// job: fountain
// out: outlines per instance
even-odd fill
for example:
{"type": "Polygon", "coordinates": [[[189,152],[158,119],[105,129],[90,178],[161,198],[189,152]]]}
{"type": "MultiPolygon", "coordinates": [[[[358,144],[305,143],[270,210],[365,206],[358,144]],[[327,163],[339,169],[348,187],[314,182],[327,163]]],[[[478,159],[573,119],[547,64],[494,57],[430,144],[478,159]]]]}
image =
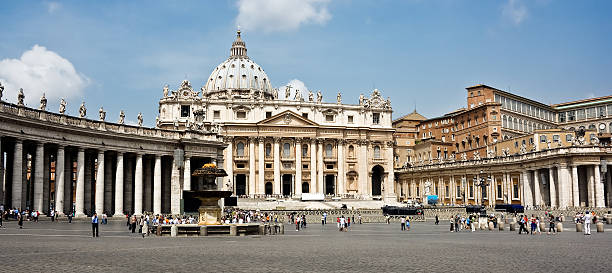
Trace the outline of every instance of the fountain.
{"type": "Polygon", "coordinates": [[[183,196],[185,200],[185,206],[198,207],[199,217],[199,225],[221,225],[222,209],[219,203],[219,199],[231,196],[232,192],[220,190],[216,182],[217,178],[227,176],[227,173],[222,169],[217,168],[215,164],[210,163],[208,164],[204,164],[203,167],[195,170],[192,175],[198,177],[204,177],[198,183],[192,186],[193,190],[187,191],[183,191],[183,196]]]}

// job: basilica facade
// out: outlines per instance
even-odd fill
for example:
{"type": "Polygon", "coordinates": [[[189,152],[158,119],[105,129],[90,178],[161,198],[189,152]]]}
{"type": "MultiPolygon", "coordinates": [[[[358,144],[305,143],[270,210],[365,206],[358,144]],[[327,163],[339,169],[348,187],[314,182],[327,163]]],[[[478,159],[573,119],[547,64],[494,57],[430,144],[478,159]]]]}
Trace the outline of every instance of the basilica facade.
{"type": "MultiPolygon", "coordinates": [[[[158,128],[176,131],[194,132],[205,130],[218,132],[223,138],[227,146],[224,152],[224,168],[228,174],[223,183],[223,188],[233,191],[236,195],[249,198],[282,197],[297,198],[316,195],[325,198],[342,198],[367,200],[378,199],[391,200],[396,198],[394,188],[392,110],[390,100],[383,98],[379,90],[374,90],[367,97],[361,94],[358,105],[343,104],[341,93],[337,93],[336,101],[324,103],[321,91],[297,90],[288,85],[283,91],[271,87],[270,79],[263,69],[248,57],[246,47],[239,30],[231,48],[229,58],[216,67],[201,88],[194,90],[189,81],[185,81],[175,90],[164,87],[163,96],[159,103],[159,115],[156,121],[158,128]]],[[[185,154],[185,161],[189,167],[190,156],[185,154]]]]}

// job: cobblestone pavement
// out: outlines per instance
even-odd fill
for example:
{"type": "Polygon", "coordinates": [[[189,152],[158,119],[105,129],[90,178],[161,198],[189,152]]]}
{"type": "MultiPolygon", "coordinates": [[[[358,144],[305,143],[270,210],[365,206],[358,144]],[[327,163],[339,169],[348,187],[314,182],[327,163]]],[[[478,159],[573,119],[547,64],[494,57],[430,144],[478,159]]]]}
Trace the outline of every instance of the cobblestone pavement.
{"type": "Polygon", "coordinates": [[[372,224],[354,225],[349,232],[338,232],[334,225],[323,226],[312,224],[305,230],[296,233],[293,225],[286,225],[285,236],[211,237],[153,237],[142,238],[136,234],[128,233],[124,222],[115,221],[100,227],[100,238],[91,238],[90,224],[82,222],[76,223],[26,222],[23,230],[18,229],[15,222],[5,222],[5,228],[0,228],[0,272],[181,272],[289,272],[320,272],[324,271],[347,272],[375,271],[380,272],[416,271],[427,272],[508,272],[514,271],[547,272],[558,271],[567,272],[608,271],[612,266],[610,257],[612,242],[612,228],[608,225],[605,233],[597,233],[593,225],[593,235],[585,236],[574,231],[573,223],[565,223],[566,232],[555,235],[519,235],[514,232],[488,231],[449,233],[447,224],[436,226],[431,223],[413,223],[412,231],[402,232],[398,224],[372,224]]]}

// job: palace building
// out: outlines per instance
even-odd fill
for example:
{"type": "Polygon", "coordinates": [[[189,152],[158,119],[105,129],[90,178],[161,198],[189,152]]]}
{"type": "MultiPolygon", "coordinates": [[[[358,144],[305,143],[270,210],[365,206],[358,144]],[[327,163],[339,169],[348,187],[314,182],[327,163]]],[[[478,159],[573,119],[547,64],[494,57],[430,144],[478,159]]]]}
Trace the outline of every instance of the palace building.
{"type": "Polygon", "coordinates": [[[557,208],[580,207],[612,207],[612,179],[607,165],[612,159],[610,136],[612,132],[612,96],[548,105],[485,85],[467,87],[467,106],[439,117],[427,119],[415,112],[394,120],[395,140],[396,191],[399,199],[414,199],[424,201],[428,195],[437,195],[443,204],[480,204],[492,206],[496,204],[521,204],[531,207],[552,207],[557,208]]]}
{"type": "MultiPolygon", "coordinates": [[[[224,155],[224,168],[228,174],[223,187],[242,197],[265,197],[300,198],[304,194],[317,194],[329,197],[366,200],[378,199],[395,200],[394,186],[392,110],[390,100],[383,98],[381,92],[375,89],[368,97],[361,95],[358,105],[344,104],[340,92],[334,102],[324,102],[320,91],[296,90],[289,86],[284,91],[272,88],[270,79],[263,69],[247,55],[247,48],[238,31],[228,59],[217,66],[200,89],[194,91],[189,81],[183,81],[176,91],[164,86],[163,97],[159,103],[159,115],[156,125],[162,129],[184,132],[198,131],[204,126],[211,126],[222,135],[227,146],[224,155]]],[[[191,160],[188,152],[185,157],[186,163],[191,160]]]]}

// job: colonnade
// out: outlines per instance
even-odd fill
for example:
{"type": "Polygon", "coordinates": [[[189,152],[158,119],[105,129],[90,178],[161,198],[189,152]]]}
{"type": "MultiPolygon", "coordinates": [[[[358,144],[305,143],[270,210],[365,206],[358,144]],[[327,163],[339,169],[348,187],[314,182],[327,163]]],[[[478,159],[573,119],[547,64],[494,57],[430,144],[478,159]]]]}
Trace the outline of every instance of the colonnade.
{"type": "Polygon", "coordinates": [[[2,182],[2,202],[6,207],[35,210],[45,213],[53,209],[60,214],[73,213],[78,217],[95,212],[99,214],[105,213],[116,216],[122,216],[128,213],[141,214],[145,211],[150,211],[156,214],[165,213],[180,213],[180,201],[183,188],[189,189],[191,181],[189,157],[187,160],[184,174],[179,173],[181,166],[177,166],[172,156],[163,156],[159,154],[127,153],[110,148],[92,147],[80,147],[75,144],[64,144],[46,143],[41,141],[3,136],[0,140],[0,160],[1,164],[0,177],[7,180],[2,182]]]}

